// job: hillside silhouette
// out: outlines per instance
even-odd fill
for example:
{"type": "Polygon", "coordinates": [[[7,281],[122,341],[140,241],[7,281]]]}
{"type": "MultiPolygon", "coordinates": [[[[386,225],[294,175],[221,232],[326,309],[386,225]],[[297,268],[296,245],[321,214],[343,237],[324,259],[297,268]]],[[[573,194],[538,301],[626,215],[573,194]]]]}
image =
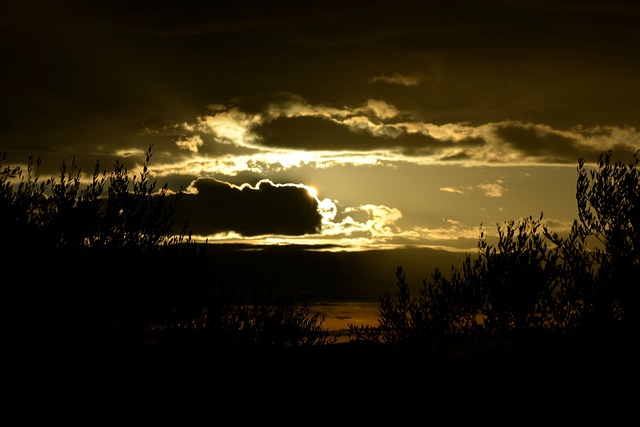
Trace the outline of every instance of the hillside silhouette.
{"type": "Polygon", "coordinates": [[[0,249],[6,321],[5,341],[15,350],[53,354],[94,351],[128,354],[134,352],[211,356],[247,357],[277,355],[282,360],[299,360],[303,355],[314,360],[387,361],[403,358],[477,366],[531,366],[532,361],[547,367],[558,363],[635,365],[635,339],[639,322],[640,224],[640,182],[637,153],[630,162],[614,161],[611,152],[602,153],[594,170],[578,158],[576,194],[579,216],[566,238],[542,225],[543,214],[500,225],[497,245],[489,244],[483,232],[479,235],[478,250],[445,275],[439,267],[413,292],[400,265],[395,270],[396,284],[379,296],[379,325],[349,326],[349,343],[336,345],[336,338],[323,325],[323,316],[285,294],[235,281],[215,281],[207,261],[209,244],[193,243],[187,224],[176,224],[174,213],[181,196],[170,197],[166,187],[160,187],[148,177],[153,147],[149,147],[142,173],[132,176],[119,161],[108,175],[96,162],[91,184],[81,186],[79,165],[63,163],[58,178],[42,179],[38,173],[39,160],[31,157],[26,170],[7,164],[6,154],[0,157],[0,249]]]}

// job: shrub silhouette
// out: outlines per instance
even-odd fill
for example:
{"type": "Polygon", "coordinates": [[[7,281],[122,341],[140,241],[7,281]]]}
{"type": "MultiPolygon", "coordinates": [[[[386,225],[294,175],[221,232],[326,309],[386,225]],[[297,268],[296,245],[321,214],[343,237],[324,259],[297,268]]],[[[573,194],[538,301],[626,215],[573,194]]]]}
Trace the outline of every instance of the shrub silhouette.
{"type": "MultiPolygon", "coordinates": [[[[207,270],[206,244],[193,243],[186,223],[181,234],[173,235],[175,206],[181,198],[169,199],[166,185],[159,188],[148,178],[152,150],[149,146],[141,174],[132,176],[119,161],[109,175],[96,164],[90,183],[81,186],[81,171],[75,161],[61,166],[59,178],[40,179],[40,159],[29,158],[27,169],[4,165],[6,153],[0,157],[0,253],[9,338],[13,344],[51,348],[143,346],[187,346],[273,348],[320,346],[337,341],[322,325],[325,317],[280,296],[212,282],[207,270]]],[[[612,152],[601,153],[596,169],[587,169],[584,159],[578,159],[576,195],[579,216],[565,238],[542,225],[543,215],[498,224],[498,244],[489,244],[481,225],[476,256],[468,255],[460,267],[453,266],[447,276],[438,267],[413,295],[401,266],[396,268],[396,291],[381,294],[378,326],[348,326],[352,340],[386,344],[392,348],[447,358],[460,348],[473,355],[501,360],[534,356],[595,354],[603,348],[623,349],[638,327],[640,314],[637,279],[639,275],[640,180],[637,151],[630,163],[612,162],[612,152]]]]}
{"type": "Polygon", "coordinates": [[[293,347],[309,347],[336,342],[339,336],[330,335],[322,325],[325,316],[320,313],[312,313],[307,305],[298,306],[283,295],[274,295],[269,291],[260,291],[254,286],[251,292],[244,292],[243,286],[217,286],[214,294],[207,296],[197,303],[196,316],[177,318],[169,317],[169,322],[156,324],[152,338],[155,343],[162,345],[199,346],[211,346],[212,343],[220,347],[272,349],[279,349],[293,347]]]}
{"type": "Polygon", "coordinates": [[[446,278],[439,269],[423,282],[418,294],[412,296],[401,266],[396,269],[397,287],[395,294],[386,291],[380,298],[380,318],[377,326],[348,326],[352,339],[385,343],[435,354],[445,354],[460,344],[473,354],[514,358],[534,355],[573,354],[623,347],[638,325],[638,282],[640,263],[639,251],[640,186],[637,151],[631,163],[612,162],[610,151],[600,155],[597,169],[588,171],[582,158],[578,159],[578,175],[576,195],[579,215],[567,237],[561,237],[541,224],[543,216],[498,225],[498,246],[489,245],[481,227],[477,257],[467,256],[461,267],[452,266],[450,278],[446,278]]]}
{"type": "Polygon", "coordinates": [[[498,228],[499,240],[497,247],[489,245],[482,229],[478,245],[478,255],[474,260],[468,254],[461,268],[453,268],[449,279],[437,268],[429,280],[424,279],[417,296],[412,296],[401,267],[397,266],[396,275],[398,288],[394,297],[389,291],[382,295],[380,301],[381,318],[378,326],[349,326],[350,333],[356,338],[396,344],[413,349],[439,354],[445,354],[452,344],[463,344],[469,349],[489,354],[504,354],[523,350],[540,331],[546,330],[555,325],[553,317],[554,297],[552,291],[556,269],[555,254],[548,250],[540,230],[542,216],[538,219],[529,218],[516,223],[512,221],[498,228]]]}
{"type": "Polygon", "coordinates": [[[64,161],[61,166],[59,179],[51,178],[42,181],[39,170],[42,160],[29,157],[26,174],[18,167],[5,167],[0,174],[0,202],[2,206],[0,221],[2,225],[2,243],[14,249],[93,248],[121,249],[131,247],[137,250],[153,250],[163,245],[182,242],[185,238],[184,233],[174,237],[171,232],[174,225],[175,202],[171,203],[167,197],[167,185],[156,190],[156,182],[150,182],[148,168],[152,155],[152,146],[149,146],[141,175],[130,177],[127,169],[117,161],[109,177],[109,186],[104,185],[107,178],[106,171],[100,171],[100,164],[96,163],[91,183],[82,189],[80,184],[81,170],[73,159],[69,167],[64,161]],[[12,185],[11,179],[18,181],[17,185],[12,185]],[[107,196],[102,196],[106,186],[107,196]]]}
{"type": "Polygon", "coordinates": [[[597,171],[587,171],[582,160],[579,165],[578,196],[578,207],[583,233],[593,236],[602,244],[602,248],[596,247],[594,254],[597,269],[598,299],[591,303],[595,311],[599,310],[597,303],[605,304],[602,308],[613,322],[621,321],[624,326],[635,329],[639,324],[638,318],[640,314],[638,284],[640,269],[640,177],[638,169],[638,151],[634,156],[633,161],[627,164],[620,161],[612,163],[612,151],[600,155],[597,171]]]}
{"type": "Polygon", "coordinates": [[[149,166],[153,151],[150,145],[140,174],[132,176],[119,160],[109,175],[96,163],[91,183],[81,186],[81,170],[73,160],[69,166],[62,162],[59,178],[40,179],[41,160],[30,157],[26,172],[19,167],[3,166],[7,154],[0,156],[0,254],[3,260],[3,287],[5,301],[9,302],[9,332],[16,345],[41,346],[49,348],[66,348],[80,346],[123,346],[196,342],[200,345],[219,346],[245,344],[279,347],[323,344],[334,340],[322,326],[323,316],[311,313],[307,306],[298,307],[281,296],[255,293],[251,300],[237,292],[221,291],[221,285],[210,281],[206,264],[206,246],[193,242],[185,224],[181,234],[173,236],[175,207],[180,197],[169,203],[167,185],[159,188],[149,178],[149,166]]]}

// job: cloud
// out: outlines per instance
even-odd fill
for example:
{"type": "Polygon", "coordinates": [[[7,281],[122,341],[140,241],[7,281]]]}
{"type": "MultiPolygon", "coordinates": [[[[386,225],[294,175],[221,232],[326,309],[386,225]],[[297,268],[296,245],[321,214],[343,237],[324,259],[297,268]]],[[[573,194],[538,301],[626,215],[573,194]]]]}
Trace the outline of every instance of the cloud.
{"type": "Polygon", "coordinates": [[[259,181],[255,186],[245,184],[238,186],[214,179],[198,179],[181,195],[177,205],[176,225],[181,227],[188,218],[187,228],[197,240],[207,239],[212,242],[255,243],[308,244],[326,246],[331,250],[338,248],[342,250],[357,250],[385,245],[390,247],[409,242],[415,244],[416,232],[401,229],[399,223],[403,215],[400,210],[389,206],[369,204],[352,207],[339,207],[336,201],[327,198],[320,200],[312,196],[313,188],[300,184],[274,184],[268,180],[259,181]],[[308,199],[315,199],[312,210],[308,203],[308,199]],[[289,214],[288,218],[281,213],[286,210],[289,214]],[[289,189],[288,195],[284,192],[285,187],[289,189]],[[269,200],[256,201],[260,197],[269,200]],[[276,195],[276,190],[282,194],[276,195]]]}
{"type": "MultiPolygon", "coordinates": [[[[224,109],[218,105],[213,114],[204,115],[197,118],[196,129],[214,136],[217,142],[239,145],[251,145],[254,136],[251,131],[254,126],[261,121],[260,117],[242,111],[234,107],[228,109],[224,109]]],[[[184,126],[189,130],[189,125],[184,126]]]]}
{"type": "Polygon", "coordinates": [[[572,164],[581,155],[581,148],[577,136],[567,132],[560,132],[546,126],[535,125],[528,123],[507,122],[496,125],[494,129],[495,135],[510,145],[516,150],[528,157],[535,157],[548,159],[551,162],[567,162],[570,158],[572,164]]]}
{"type": "Polygon", "coordinates": [[[359,208],[351,208],[346,211],[352,215],[357,213],[366,215],[366,219],[363,223],[367,229],[371,231],[373,237],[377,237],[393,235],[400,231],[396,224],[402,217],[401,211],[396,208],[371,204],[368,204],[357,207],[359,208]]]}
{"type": "Polygon", "coordinates": [[[445,226],[436,228],[422,227],[414,227],[414,231],[418,234],[420,239],[425,239],[434,242],[443,242],[455,240],[462,240],[477,241],[480,234],[480,231],[479,227],[470,227],[463,224],[459,221],[451,219],[442,220],[447,223],[445,226]]]}
{"type": "Polygon", "coordinates": [[[420,85],[421,81],[423,80],[424,76],[420,74],[408,74],[394,73],[390,75],[383,74],[373,77],[369,79],[369,82],[372,83],[380,82],[390,84],[396,84],[406,86],[416,86],[420,85]]]}
{"type": "Polygon", "coordinates": [[[125,148],[146,146],[148,140],[188,156],[195,146],[177,147],[176,140],[185,142],[197,132],[206,143],[197,150],[217,155],[212,144],[256,147],[254,130],[273,118],[320,117],[377,137],[395,138],[416,132],[447,143],[436,150],[406,150],[408,160],[424,163],[444,160],[466,164],[556,163],[573,164],[578,153],[594,159],[595,142],[615,138],[607,129],[588,126],[637,124],[638,58],[629,54],[637,44],[637,6],[588,2],[522,2],[516,4],[494,1],[485,4],[465,2],[464,14],[428,3],[412,2],[406,7],[390,7],[382,2],[364,7],[333,2],[314,6],[234,6],[212,2],[191,9],[175,4],[123,6],[123,2],[104,8],[76,8],[66,5],[41,11],[13,1],[0,32],[15,42],[5,54],[5,62],[14,66],[1,68],[3,80],[15,82],[5,88],[2,135],[5,147],[19,155],[50,150],[55,161],[68,149],[92,161],[94,153],[110,155],[96,146],[125,148]],[[274,109],[249,110],[235,101],[238,94],[265,94],[283,88],[305,94],[311,102],[293,96],[274,100],[274,109]],[[184,136],[141,135],[141,129],[189,120],[184,136]],[[488,134],[496,140],[486,147],[459,147],[454,144],[472,137],[489,142],[488,134]],[[465,134],[452,138],[435,134],[455,127],[465,134]],[[193,109],[213,102],[212,109],[197,119],[193,109]],[[515,118],[500,131],[493,131],[507,117],[515,118]],[[407,111],[422,112],[420,117],[407,117],[407,111]],[[546,131],[537,123],[552,124],[546,131]],[[88,151],[87,140],[96,144],[88,151]],[[443,84],[426,88],[433,81],[443,84]],[[587,128],[569,128],[583,123],[587,128]]]}
{"type": "Polygon", "coordinates": [[[468,188],[454,187],[440,187],[439,190],[445,192],[460,194],[466,194],[466,191],[464,190],[468,190],[468,188]]]}
{"type": "Polygon", "coordinates": [[[352,207],[346,207],[342,209],[338,209],[335,203],[331,202],[334,208],[333,215],[330,220],[326,221],[323,227],[323,235],[328,236],[336,236],[340,235],[370,239],[383,239],[395,237],[402,234],[402,230],[397,223],[402,218],[402,214],[399,209],[382,205],[369,204],[352,207]]]}
{"type": "Polygon", "coordinates": [[[498,198],[502,197],[503,193],[504,193],[505,189],[502,185],[502,183],[499,179],[496,183],[487,183],[477,184],[477,188],[481,189],[484,192],[485,196],[493,198],[498,198]]]}
{"type": "MultiPolygon", "coordinates": [[[[301,96],[290,93],[275,93],[253,100],[235,99],[229,105],[211,104],[207,114],[200,116],[193,122],[185,122],[166,128],[165,132],[184,152],[181,159],[183,170],[188,170],[184,156],[194,156],[193,168],[210,173],[231,176],[245,172],[262,173],[281,171],[303,165],[311,165],[318,168],[341,164],[391,164],[400,161],[423,165],[442,163],[470,166],[519,165],[575,165],[578,156],[593,162],[604,149],[614,149],[623,156],[631,156],[639,147],[640,134],[634,127],[602,126],[588,127],[580,125],[565,129],[555,128],[547,124],[506,120],[475,125],[467,123],[432,123],[414,118],[410,112],[380,98],[369,98],[361,104],[339,106],[310,103],[301,96]],[[209,136],[204,145],[199,142],[205,135],[209,136]]],[[[488,194],[499,195],[499,188],[485,189],[488,194]]]]}
{"type": "Polygon", "coordinates": [[[304,116],[290,118],[282,117],[272,120],[255,130],[263,147],[274,147],[312,151],[317,150],[348,151],[352,150],[365,151],[377,149],[386,146],[385,141],[363,132],[357,133],[350,132],[348,128],[337,123],[323,118],[304,116]]]}
{"type": "Polygon", "coordinates": [[[254,187],[248,184],[237,186],[213,179],[202,178],[193,182],[186,192],[180,195],[176,205],[176,224],[179,228],[186,222],[188,230],[199,236],[209,236],[214,234],[235,232],[243,236],[252,236],[273,234],[290,235],[316,234],[320,231],[322,217],[319,211],[317,199],[311,195],[307,187],[301,184],[275,184],[269,180],[261,180],[254,187]]]}
{"type": "Polygon", "coordinates": [[[368,99],[365,105],[361,107],[354,110],[357,113],[372,114],[373,116],[383,120],[390,119],[394,118],[399,115],[399,110],[395,106],[388,103],[382,100],[368,99]]]}
{"type": "Polygon", "coordinates": [[[198,147],[200,147],[204,144],[202,138],[198,135],[193,135],[191,136],[182,136],[176,141],[176,145],[181,149],[189,151],[196,153],[198,152],[198,147]]]}

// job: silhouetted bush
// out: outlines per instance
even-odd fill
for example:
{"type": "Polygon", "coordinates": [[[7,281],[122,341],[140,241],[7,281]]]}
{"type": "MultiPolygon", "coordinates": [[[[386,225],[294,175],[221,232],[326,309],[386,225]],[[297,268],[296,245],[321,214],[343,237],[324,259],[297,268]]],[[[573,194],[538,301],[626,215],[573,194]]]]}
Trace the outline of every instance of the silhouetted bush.
{"type": "Polygon", "coordinates": [[[398,288],[394,296],[389,292],[382,295],[380,301],[381,318],[378,326],[350,327],[350,331],[356,339],[374,340],[399,345],[405,348],[437,354],[446,354],[453,345],[463,345],[467,350],[489,354],[505,354],[525,350],[524,346],[536,339],[544,332],[555,328],[553,287],[556,271],[556,257],[554,251],[549,251],[539,229],[541,220],[530,217],[518,223],[508,222],[504,227],[498,227],[499,241],[497,247],[488,244],[483,230],[480,235],[477,258],[467,256],[461,268],[452,267],[450,278],[445,277],[438,268],[431,276],[431,280],[424,279],[417,296],[412,296],[401,267],[396,270],[398,288]]]}
{"type": "MultiPolygon", "coordinates": [[[[109,176],[96,165],[90,184],[81,185],[80,169],[73,161],[68,168],[63,162],[59,179],[40,179],[40,160],[29,159],[27,169],[3,165],[7,155],[0,157],[0,247],[3,301],[5,306],[7,338],[12,344],[50,348],[151,346],[226,348],[279,348],[320,346],[337,341],[322,325],[324,316],[272,293],[243,292],[242,286],[214,283],[206,268],[206,245],[193,242],[185,224],[182,234],[173,235],[175,206],[181,198],[169,199],[166,185],[158,189],[149,179],[150,146],[141,174],[132,177],[118,161],[109,176]]],[[[542,225],[543,214],[499,225],[497,245],[490,245],[481,226],[477,256],[468,255],[460,267],[452,266],[448,276],[438,268],[423,283],[417,294],[412,294],[401,266],[396,267],[396,291],[381,294],[379,325],[349,326],[351,339],[438,357],[448,357],[457,352],[501,360],[592,353],[629,347],[639,323],[638,279],[640,271],[640,182],[637,153],[629,164],[611,161],[612,152],[601,154],[597,169],[587,170],[583,159],[578,160],[577,198],[579,216],[565,238],[542,225]]]]}
{"type": "Polygon", "coordinates": [[[5,167],[0,174],[0,222],[2,230],[0,243],[14,251],[19,249],[36,250],[59,248],[89,248],[106,247],[116,249],[132,247],[139,251],[157,249],[163,245],[183,242],[186,235],[172,235],[176,202],[169,202],[166,185],[157,190],[155,181],[150,182],[148,168],[152,155],[152,147],[148,148],[142,172],[131,178],[127,169],[117,161],[107,180],[106,170],[101,172],[99,162],[96,163],[91,183],[81,188],[81,170],[74,159],[68,167],[64,161],[61,166],[59,178],[41,179],[39,170],[41,163],[40,159],[29,158],[26,174],[18,167],[5,167]],[[106,188],[107,196],[103,195],[106,188]]]}
{"type": "Polygon", "coordinates": [[[605,351],[615,351],[632,339],[638,325],[639,268],[640,184],[637,153],[628,165],[621,162],[611,163],[611,151],[600,155],[597,170],[587,171],[583,158],[578,160],[577,200],[579,215],[567,237],[562,237],[544,227],[541,231],[542,213],[538,219],[530,217],[518,222],[510,221],[498,227],[498,246],[491,246],[481,230],[476,257],[467,256],[460,269],[453,266],[450,277],[446,278],[439,269],[423,282],[418,295],[412,295],[401,267],[396,269],[397,287],[395,294],[387,292],[380,296],[380,318],[377,326],[348,326],[352,339],[385,343],[433,354],[446,354],[459,347],[473,354],[515,358],[522,356],[564,354],[605,351]]]}
{"type": "Polygon", "coordinates": [[[156,322],[152,336],[154,342],[161,345],[186,345],[231,347],[235,348],[242,347],[272,349],[295,347],[304,347],[328,344],[336,341],[339,337],[330,335],[322,325],[325,316],[320,313],[312,313],[306,305],[298,305],[282,295],[275,295],[267,291],[260,291],[255,287],[251,293],[245,293],[242,286],[217,286],[214,294],[201,298],[197,303],[196,316],[190,317],[180,316],[167,318],[168,322],[156,322]]]}
{"type": "Polygon", "coordinates": [[[583,160],[579,163],[578,198],[578,206],[583,232],[594,237],[601,243],[603,247],[596,247],[594,254],[595,262],[598,266],[596,279],[598,284],[597,297],[590,305],[596,311],[600,310],[599,304],[604,304],[603,310],[609,314],[605,316],[614,322],[620,321],[625,325],[635,329],[639,326],[640,302],[639,298],[640,276],[640,178],[638,167],[638,151],[632,162],[625,164],[620,161],[612,163],[610,151],[599,157],[598,171],[586,171],[583,160]]]}
{"type": "Polygon", "coordinates": [[[245,344],[279,347],[323,344],[334,340],[322,326],[323,316],[311,313],[307,306],[297,306],[280,296],[254,294],[250,301],[212,281],[207,271],[206,245],[193,242],[185,224],[182,234],[173,235],[175,207],[179,197],[169,201],[167,186],[159,188],[149,178],[149,165],[153,150],[149,146],[141,174],[132,176],[118,160],[109,175],[96,163],[91,183],[81,185],[81,170],[73,160],[68,167],[63,161],[59,178],[41,179],[39,171],[41,161],[30,156],[26,172],[19,167],[3,166],[6,153],[0,159],[0,254],[2,258],[3,298],[9,320],[6,324],[11,342],[17,345],[48,348],[73,348],[81,346],[123,347],[176,343],[216,347],[245,344]]]}

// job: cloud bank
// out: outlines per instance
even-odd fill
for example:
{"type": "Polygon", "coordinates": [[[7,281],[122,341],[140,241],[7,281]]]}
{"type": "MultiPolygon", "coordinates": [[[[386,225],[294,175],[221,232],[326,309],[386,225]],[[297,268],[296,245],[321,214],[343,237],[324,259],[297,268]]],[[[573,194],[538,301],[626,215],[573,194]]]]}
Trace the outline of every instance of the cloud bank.
{"type": "Polygon", "coordinates": [[[274,234],[287,235],[298,235],[315,234],[319,232],[322,218],[318,208],[318,202],[305,186],[289,184],[280,185],[264,179],[254,186],[244,185],[239,187],[212,179],[199,179],[190,186],[185,193],[179,195],[176,206],[176,223],[179,227],[186,223],[190,231],[197,235],[206,236],[222,233],[236,233],[242,236],[253,236],[274,234]]]}

